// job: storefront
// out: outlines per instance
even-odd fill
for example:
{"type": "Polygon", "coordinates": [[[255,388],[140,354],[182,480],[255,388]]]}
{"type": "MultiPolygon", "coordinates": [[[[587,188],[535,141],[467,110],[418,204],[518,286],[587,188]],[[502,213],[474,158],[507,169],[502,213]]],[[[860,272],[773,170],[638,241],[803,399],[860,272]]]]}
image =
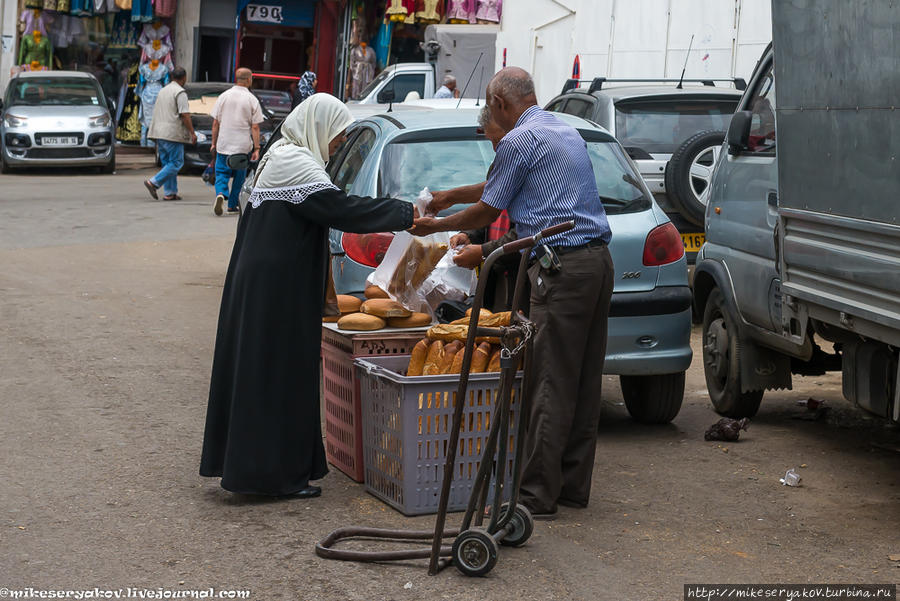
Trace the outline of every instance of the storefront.
{"type": "Polygon", "coordinates": [[[172,29],[177,0],[45,0],[20,0],[20,6],[14,72],[40,70],[72,70],[92,73],[99,81],[106,95],[117,102],[118,138],[121,142],[138,143],[142,141],[142,127],[146,130],[158,90],[167,82],[173,66],[174,38],[172,29]]]}

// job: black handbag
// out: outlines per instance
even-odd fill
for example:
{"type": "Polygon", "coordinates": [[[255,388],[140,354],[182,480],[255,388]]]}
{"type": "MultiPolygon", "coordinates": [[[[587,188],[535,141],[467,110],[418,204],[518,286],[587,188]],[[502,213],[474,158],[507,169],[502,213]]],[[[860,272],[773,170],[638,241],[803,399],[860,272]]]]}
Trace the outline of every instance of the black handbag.
{"type": "Polygon", "coordinates": [[[228,167],[233,170],[246,170],[249,166],[250,161],[249,160],[250,155],[245,153],[235,154],[229,155],[226,162],[228,167]]]}

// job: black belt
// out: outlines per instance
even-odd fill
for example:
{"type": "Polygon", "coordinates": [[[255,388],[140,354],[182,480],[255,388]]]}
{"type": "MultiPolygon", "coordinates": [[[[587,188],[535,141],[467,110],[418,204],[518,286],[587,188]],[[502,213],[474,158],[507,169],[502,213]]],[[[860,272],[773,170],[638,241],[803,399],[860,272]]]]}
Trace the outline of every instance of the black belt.
{"type": "Polygon", "coordinates": [[[576,246],[553,246],[551,247],[557,255],[563,255],[592,247],[604,246],[606,243],[600,238],[595,238],[582,245],[576,246]]]}

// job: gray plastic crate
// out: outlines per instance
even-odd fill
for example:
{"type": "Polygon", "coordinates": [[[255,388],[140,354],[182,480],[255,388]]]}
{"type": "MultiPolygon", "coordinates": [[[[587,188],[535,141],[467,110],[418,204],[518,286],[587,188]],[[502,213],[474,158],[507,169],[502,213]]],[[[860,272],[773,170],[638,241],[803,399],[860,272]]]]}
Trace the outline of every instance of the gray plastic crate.
{"type": "MultiPolygon", "coordinates": [[[[405,377],[409,356],[359,358],[355,361],[361,391],[365,482],[366,490],[408,516],[437,513],[459,379],[459,374],[405,377]]],[[[499,373],[471,374],[463,417],[448,511],[465,511],[480,463],[483,447],[489,435],[492,414],[499,395],[499,373]]],[[[520,371],[515,381],[511,406],[507,461],[505,467],[507,482],[511,482],[522,375],[520,371]]]]}

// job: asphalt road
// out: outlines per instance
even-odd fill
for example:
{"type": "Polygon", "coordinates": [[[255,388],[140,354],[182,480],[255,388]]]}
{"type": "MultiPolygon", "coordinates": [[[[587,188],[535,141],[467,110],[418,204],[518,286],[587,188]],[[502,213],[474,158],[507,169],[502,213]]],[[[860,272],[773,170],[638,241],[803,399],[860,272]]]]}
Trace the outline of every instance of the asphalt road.
{"type": "Polygon", "coordinates": [[[147,174],[131,171],[109,176],[70,174],[0,176],[0,524],[0,589],[58,589],[249,590],[251,599],[403,600],[420,599],[615,599],[619,600],[680,599],[684,583],[895,583],[900,581],[900,536],[900,432],[850,406],[841,398],[839,377],[796,378],[794,390],[768,393],[758,416],[737,444],[704,442],[703,431],[719,417],[711,410],[698,358],[690,370],[683,410],[670,426],[644,427],[628,419],[615,378],[606,389],[591,504],[584,511],[562,508],[559,520],[538,523],[532,540],[523,548],[502,550],[499,563],[487,579],[467,579],[451,569],[429,578],[424,563],[369,565],[321,560],[313,552],[315,541],[344,524],[430,529],[432,517],[406,518],[381,503],[335,469],[323,480],[324,496],[314,500],[262,501],[235,497],[197,474],[218,306],[235,226],[234,217],[215,217],[211,212],[212,190],[195,177],[181,179],[182,202],[151,201],[140,182],[147,174]],[[799,401],[822,399],[832,408],[822,420],[810,421],[799,401]],[[803,476],[801,488],[783,487],[778,480],[792,466],[803,476]]]}

